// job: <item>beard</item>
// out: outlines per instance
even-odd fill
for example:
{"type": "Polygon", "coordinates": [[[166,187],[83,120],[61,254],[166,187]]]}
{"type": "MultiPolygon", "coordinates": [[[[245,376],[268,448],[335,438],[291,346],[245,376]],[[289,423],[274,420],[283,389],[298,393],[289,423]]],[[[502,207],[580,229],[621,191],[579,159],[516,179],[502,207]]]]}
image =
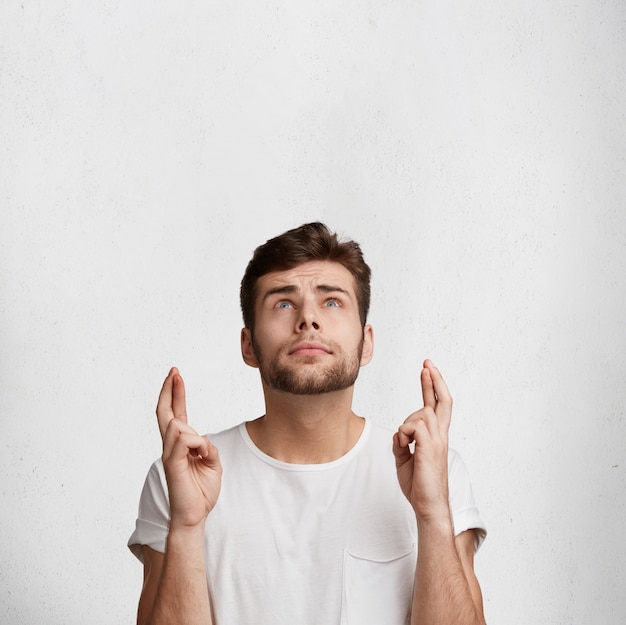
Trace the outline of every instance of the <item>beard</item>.
{"type": "Polygon", "coordinates": [[[332,364],[322,366],[319,362],[319,357],[313,356],[305,356],[294,358],[293,362],[286,362],[282,359],[287,357],[288,349],[282,350],[270,358],[266,357],[252,336],[252,344],[257,359],[261,377],[265,385],[277,391],[298,395],[317,395],[346,389],[354,385],[359,373],[361,356],[363,351],[364,337],[362,337],[358,347],[352,355],[345,352],[335,344],[328,345],[332,350],[334,360],[332,364]]]}

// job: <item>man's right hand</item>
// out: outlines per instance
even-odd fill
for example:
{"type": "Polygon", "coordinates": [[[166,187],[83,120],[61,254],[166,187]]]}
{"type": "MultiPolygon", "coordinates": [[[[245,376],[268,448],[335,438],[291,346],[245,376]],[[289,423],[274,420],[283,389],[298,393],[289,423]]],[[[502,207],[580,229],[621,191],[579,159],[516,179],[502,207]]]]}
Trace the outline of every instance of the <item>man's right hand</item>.
{"type": "Polygon", "coordinates": [[[187,529],[196,528],[202,524],[215,505],[220,492],[222,469],[217,449],[205,436],[201,436],[187,424],[185,392],[184,382],[177,369],[173,367],[164,382],[157,405],[156,413],[163,443],[163,463],[169,491],[171,520],[170,529],[187,529]]]}

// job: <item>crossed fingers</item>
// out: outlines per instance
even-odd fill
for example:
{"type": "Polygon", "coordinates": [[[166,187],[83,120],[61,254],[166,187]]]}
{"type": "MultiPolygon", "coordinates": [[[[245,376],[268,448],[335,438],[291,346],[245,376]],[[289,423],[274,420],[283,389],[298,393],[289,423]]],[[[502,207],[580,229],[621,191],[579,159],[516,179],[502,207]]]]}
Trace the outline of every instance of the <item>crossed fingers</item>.
{"type": "Polygon", "coordinates": [[[426,360],[420,376],[424,407],[409,416],[399,428],[398,433],[398,440],[400,447],[407,447],[412,441],[416,441],[427,433],[436,440],[447,442],[452,410],[452,398],[440,372],[430,360],[426,360]]]}
{"type": "Polygon", "coordinates": [[[193,456],[209,457],[212,447],[206,437],[198,435],[196,431],[188,425],[187,418],[184,382],[177,368],[173,366],[165,380],[158,399],[156,411],[159,428],[163,442],[163,459],[181,459],[189,453],[193,456]]]}
{"type": "Polygon", "coordinates": [[[183,423],[187,423],[185,392],[184,382],[176,367],[172,367],[165,380],[160,393],[157,404],[156,413],[161,436],[164,438],[167,429],[172,419],[176,419],[183,423]]]}

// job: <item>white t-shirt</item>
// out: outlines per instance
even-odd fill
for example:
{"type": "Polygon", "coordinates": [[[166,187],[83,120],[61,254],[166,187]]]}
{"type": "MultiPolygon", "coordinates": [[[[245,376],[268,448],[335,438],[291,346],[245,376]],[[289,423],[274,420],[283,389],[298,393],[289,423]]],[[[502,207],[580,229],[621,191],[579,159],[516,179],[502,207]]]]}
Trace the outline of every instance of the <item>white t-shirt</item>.
{"type": "MultiPolygon", "coordinates": [[[[398,486],[392,447],[392,432],[368,421],[356,445],[345,455],[331,463],[298,465],[281,462],[261,452],[252,441],[244,423],[208,438],[218,447],[223,467],[222,489],[217,504],[206,520],[204,547],[208,586],[217,625],[405,625],[410,611],[417,552],[417,530],[414,512],[398,486]]],[[[141,560],[141,544],[164,553],[169,523],[169,506],[165,476],[160,459],[151,467],[142,492],[136,528],[127,544],[141,560]]],[[[449,492],[455,535],[475,527],[478,547],[487,533],[476,508],[467,472],[459,454],[449,450],[449,492]]]]}

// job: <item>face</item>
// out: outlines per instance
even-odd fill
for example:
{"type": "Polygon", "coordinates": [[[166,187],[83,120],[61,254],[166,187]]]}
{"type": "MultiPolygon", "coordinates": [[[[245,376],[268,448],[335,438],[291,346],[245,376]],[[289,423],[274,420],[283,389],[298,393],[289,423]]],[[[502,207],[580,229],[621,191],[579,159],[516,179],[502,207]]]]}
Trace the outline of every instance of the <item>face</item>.
{"type": "Polygon", "coordinates": [[[301,395],[313,395],[346,389],[354,384],[360,367],[371,360],[373,345],[372,329],[369,325],[361,326],[354,279],[348,270],[340,264],[328,261],[311,261],[289,270],[265,274],[258,280],[254,335],[247,329],[242,330],[242,353],[246,363],[259,369],[264,385],[274,390],[301,395]]]}

